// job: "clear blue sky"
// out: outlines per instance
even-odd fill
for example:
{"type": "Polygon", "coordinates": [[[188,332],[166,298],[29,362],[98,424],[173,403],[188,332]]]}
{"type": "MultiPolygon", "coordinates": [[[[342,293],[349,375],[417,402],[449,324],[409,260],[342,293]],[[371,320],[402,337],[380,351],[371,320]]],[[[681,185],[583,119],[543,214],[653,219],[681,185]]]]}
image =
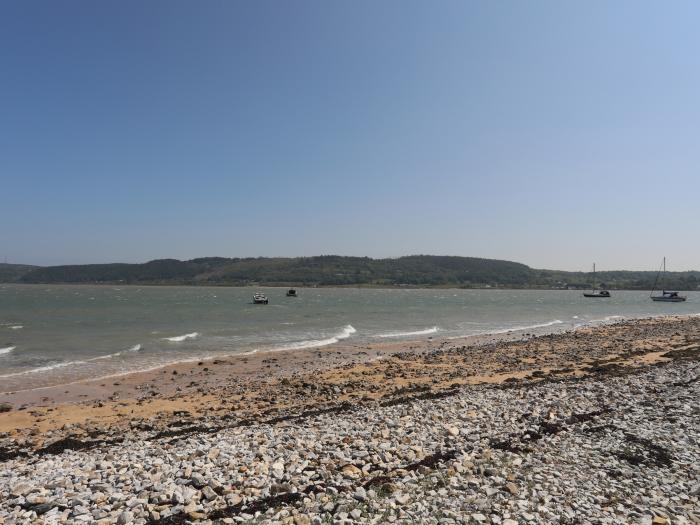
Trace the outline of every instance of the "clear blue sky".
{"type": "Polygon", "coordinates": [[[33,1],[9,0],[0,5],[0,254],[13,262],[50,264],[149,260],[168,257],[342,254],[381,257],[420,253],[466,255],[516,260],[537,267],[588,270],[594,259],[600,268],[653,269],[665,253],[673,270],[700,267],[700,2],[350,1],[33,1]]]}

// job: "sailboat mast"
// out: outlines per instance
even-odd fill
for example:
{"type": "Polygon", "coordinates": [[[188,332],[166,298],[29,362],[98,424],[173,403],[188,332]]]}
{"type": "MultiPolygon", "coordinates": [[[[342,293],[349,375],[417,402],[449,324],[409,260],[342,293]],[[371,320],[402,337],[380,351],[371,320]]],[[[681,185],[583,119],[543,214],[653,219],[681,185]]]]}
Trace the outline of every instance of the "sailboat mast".
{"type": "MultiPolygon", "coordinates": [[[[657,272],[657,273],[652,289],[650,293],[650,297],[652,297],[659,279],[659,275],[661,274],[661,267],[657,272]]],[[[665,256],[663,259],[663,266],[665,272],[665,256]]]]}
{"type": "Polygon", "coordinates": [[[664,287],[665,282],[666,264],[666,258],[664,255],[663,261],[663,265],[662,284],[662,292],[665,293],[665,285],[664,287]]]}

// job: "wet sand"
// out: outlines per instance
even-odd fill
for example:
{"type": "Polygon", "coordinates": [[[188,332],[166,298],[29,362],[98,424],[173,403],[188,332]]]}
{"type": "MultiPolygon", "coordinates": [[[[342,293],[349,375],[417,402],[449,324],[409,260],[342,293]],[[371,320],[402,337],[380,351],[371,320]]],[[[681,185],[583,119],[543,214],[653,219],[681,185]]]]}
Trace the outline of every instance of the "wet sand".
{"type": "Polygon", "coordinates": [[[126,429],[157,431],[194,426],[220,425],[227,421],[261,421],[344,404],[383,402],[403,396],[430,396],[466,385],[531,381],[549,381],[595,374],[618,374],[668,361],[679,355],[697,355],[700,347],[700,317],[686,316],[631,320],[603,326],[539,335],[531,331],[449,340],[438,338],[367,345],[340,344],[324,348],[249,355],[173,365],[156,370],[27,391],[0,394],[0,403],[9,403],[12,409],[0,414],[0,446],[20,446],[36,448],[66,436],[100,438],[114,436],[126,429]]]}

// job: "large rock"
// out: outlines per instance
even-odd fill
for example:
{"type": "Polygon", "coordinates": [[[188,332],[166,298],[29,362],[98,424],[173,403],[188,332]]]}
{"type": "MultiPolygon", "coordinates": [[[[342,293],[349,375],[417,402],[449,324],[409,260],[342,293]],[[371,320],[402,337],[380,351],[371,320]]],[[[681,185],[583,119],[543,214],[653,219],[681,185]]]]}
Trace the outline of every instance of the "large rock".
{"type": "Polygon", "coordinates": [[[346,465],[342,468],[342,473],[347,477],[354,478],[358,478],[362,476],[362,472],[359,468],[354,465],[350,464],[346,465]]]}
{"type": "Polygon", "coordinates": [[[215,491],[208,486],[205,486],[201,491],[204,496],[207,500],[212,500],[216,499],[218,495],[217,495],[215,491]]]}
{"type": "Polygon", "coordinates": [[[367,493],[364,487],[360,486],[356,490],[353,496],[356,500],[363,502],[367,500],[367,493]]]}
{"type": "Polygon", "coordinates": [[[510,482],[505,485],[505,489],[511,494],[516,496],[519,492],[519,486],[512,482],[510,482]]]}
{"type": "Polygon", "coordinates": [[[206,479],[202,475],[198,473],[194,473],[190,478],[192,485],[198,488],[201,488],[208,484],[207,483],[206,479]]]}
{"type": "Polygon", "coordinates": [[[17,497],[26,495],[35,490],[35,487],[27,483],[20,483],[13,486],[10,490],[10,495],[17,497]]]}

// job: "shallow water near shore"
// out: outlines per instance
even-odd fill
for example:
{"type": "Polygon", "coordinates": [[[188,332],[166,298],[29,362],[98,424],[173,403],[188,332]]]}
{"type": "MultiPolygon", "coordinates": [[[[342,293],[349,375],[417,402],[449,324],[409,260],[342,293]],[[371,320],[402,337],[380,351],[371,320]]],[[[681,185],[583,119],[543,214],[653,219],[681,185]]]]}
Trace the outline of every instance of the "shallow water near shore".
{"type": "Polygon", "coordinates": [[[700,292],[688,292],[688,302],[675,304],[653,303],[645,291],[614,291],[612,299],[585,299],[579,291],[422,289],[299,289],[299,297],[287,298],[285,288],[265,288],[270,305],[252,305],[253,288],[187,287],[0,285],[0,391],[20,390],[154,368],[169,363],[229,355],[321,347],[336,344],[365,344],[429,338],[446,339],[516,330],[524,332],[558,331],[630,318],[700,312],[700,292]]]}

